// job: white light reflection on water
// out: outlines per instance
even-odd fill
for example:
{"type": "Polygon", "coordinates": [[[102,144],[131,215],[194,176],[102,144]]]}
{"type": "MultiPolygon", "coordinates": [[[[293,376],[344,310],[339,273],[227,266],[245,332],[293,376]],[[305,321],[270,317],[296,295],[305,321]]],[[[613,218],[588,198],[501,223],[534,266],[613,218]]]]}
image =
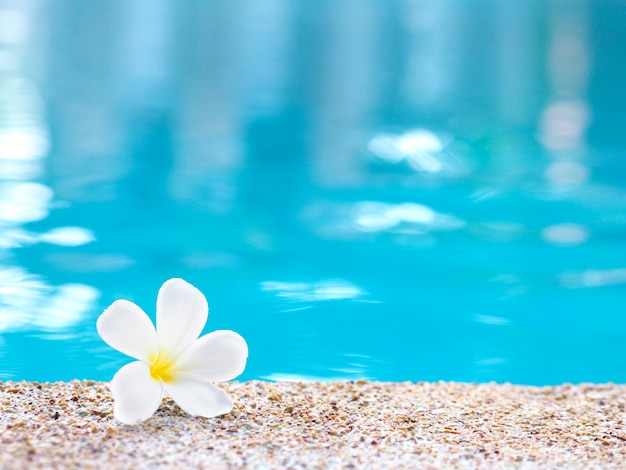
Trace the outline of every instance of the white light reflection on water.
{"type": "Polygon", "coordinates": [[[557,161],[550,164],[544,174],[545,177],[549,183],[557,187],[567,188],[571,188],[582,185],[589,179],[590,173],[588,167],[579,162],[565,160],[567,161],[557,161]]]}
{"type": "Polygon", "coordinates": [[[39,276],[31,274],[19,267],[1,267],[0,272],[0,333],[24,330],[59,331],[77,325],[83,318],[85,313],[93,308],[100,295],[99,291],[93,287],[81,284],[64,284],[57,287],[50,286],[44,279],[39,276]]]}
{"type": "Polygon", "coordinates": [[[444,149],[445,145],[442,140],[430,132],[422,129],[418,129],[404,134],[399,137],[396,144],[400,152],[405,155],[408,163],[413,169],[430,173],[438,173],[444,169],[444,165],[441,158],[438,158],[438,154],[444,149]]]}
{"type": "Polygon", "coordinates": [[[432,132],[425,129],[416,129],[399,135],[387,133],[376,136],[369,142],[368,147],[371,152],[380,158],[392,163],[397,163],[405,159],[409,160],[409,162],[414,168],[429,172],[439,172],[442,168],[442,164],[436,159],[436,155],[444,149],[445,145],[441,138],[432,132]],[[424,163],[420,169],[420,162],[424,163]]]}
{"type": "Polygon", "coordinates": [[[96,240],[94,234],[89,230],[82,227],[61,227],[55,228],[40,234],[33,232],[27,231],[19,227],[6,227],[0,233],[0,249],[6,249],[17,248],[34,244],[40,242],[61,246],[66,246],[70,247],[79,246],[90,243],[96,240]]]}
{"type": "Polygon", "coordinates": [[[276,296],[290,300],[302,302],[313,301],[345,300],[356,299],[365,295],[365,292],[357,286],[345,280],[325,280],[313,283],[270,281],[265,281],[261,283],[261,291],[274,292],[276,296]]]}
{"type": "Polygon", "coordinates": [[[31,24],[29,16],[25,12],[18,9],[0,9],[0,43],[11,44],[21,43],[28,35],[31,24]]]}
{"type": "Polygon", "coordinates": [[[47,217],[50,203],[53,197],[53,193],[52,189],[45,185],[33,182],[0,182],[0,222],[21,223],[31,222],[43,219],[47,217]]]}
{"type": "Polygon", "coordinates": [[[25,180],[33,180],[43,175],[43,169],[40,164],[36,161],[5,159],[0,159],[0,175],[6,180],[24,181],[25,180]]]}
{"type": "Polygon", "coordinates": [[[49,139],[45,130],[37,127],[27,127],[25,128],[4,129],[0,130],[0,159],[14,159],[35,160],[44,157],[49,149],[49,139]]]}
{"type": "Polygon", "coordinates": [[[447,134],[435,133],[426,129],[416,128],[400,134],[386,133],[379,134],[372,138],[368,144],[368,150],[379,159],[390,164],[396,165],[405,162],[408,168],[420,173],[441,175],[447,177],[456,177],[464,175],[471,171],[471,164],[463,154],[463,146],[459,143],[455,143],[453,138],[447,134]]]}
{"type": "MultiPolygon", "coordinates": [[[[549,40],[547,69],[549,73],[550,93],[549,102],[539,117],[539,139],[549,159],[543,176],[555,193],[573,190],[587,183],[590,178],[590,171],[585,163],[587,132],[592,120],[592,113],[586,98],[590,80],[590,52],[588,47],[589,23],[588,13],[583,3],[571,2],[552,12],[549,24],[549,40]]],[[[577,239],[584,238],[580,233],[577,237],[569,230],[570,238],[577,239]]],[[[555,229],[558,238],[566,232],[560,229],[555,229]]],[[[544,234],[544,238],[551,242],[554,237],[544,234]]]]}
{"type": "Polygon", "coordinates": [[[585,140],[586,132],[590,122],[590,112],[586,103],[581,100],[562,100],[551,103],[544,111],[541,117],[540,124],[540,141],[546,149],[552,152],[570,152],[579,153],[585,144],[585,140]]]}
{"type": "Polygon", "coordinates": [[[591,269],[581,272],[570,272],[562,274],[559,278],[561,286],[569,288],[582,288],[601,287],[605,286],[626,284],[626,268],[619,268],[617,269],[609,269],[605,270],[591,269]]]}
{"type": "Polygon", "coordinates": [[[6,250],[29,245],[36,242],[36,235],[20,228],[6,228],[0,231],[0,250],[6,250]]]}
{"type": "Polygon", "coordinates": [[[299,374],[276,372],[263,376],[262,379],[273,381],[285,381],[289,382],[302,381],[319,381],[321,382],[341,380],[374,380],[370,373],[370,367],[372,362],[379,362],[368,355],[349,353],[344,354],[338,354],[336,358],[336,363],[342,363],[343,365],[339,367],[329,367],[323,370],[319,375],[314,374],[299,374]]]}
{"type": "Polygon", "coordinates": [[[552,244],[559,246],[575,246],[585,243],[591,235],[591,233],[589,229],[583,225],[570,223],[563,223],[549,226],[542,230],[541,235],[544,240],[552,244]]]}
{"type": "Polygon", "coordinates": [[[356,229],[360,231],[369,232],[396,231],[415,233],[424,233],[428,231],[443,231],[456,230],[465,226],[465,221],[451,215],[439,213],[427,206],[416,203],[389,204],[381,202],[369,201],[358,202],[353,206],[351,219],[356,229]]]}
{"type": "Polygon", "coordinates": [[[43,175],[44,171],[42,160],[50,150],[49,134],[44,121],[44,105],[34,84],[29,80],[13,77],[3,78],[0,71],[0,107],[3,111],[2,120],[0,124],[0,179],[19,181],[33,180],[43,175]]]}
{"type": "Polygon", "coordinates": [[[474,318],[476,322],[488,325],[501,326],[510,325],[510,320],[506,318],[497,316],[487,315],[476,315],[474,318]]]}
{"type": "Polygon", "coordinates": [[[45,174],[46,159],[51,149],[45,105],[38,88],[27,72],[33,65],[33,58],[26,53],[33,38],[32,15],[27,4],[24,8],[0,9],[0,112],[0,261],[0,334],[17,331],[64,332],[80,323],[94,307],[101,293],[96,288],[79,283],[68,283],[53,285],[44,277],[16,264],[16,250],[40,242],[70,247],[82,245],[96,239],[92,232],[82,227],[57,227],[38,233],[25,229],[25,224],[41,221],[48,218],[56,193],[39,179],[45,174]]]}
{"type": "Polygon", "coordinates": [[[89,230],[82,227],[58,227],[41,234],[38,238],[38,240],[46,243],[70,247],[83,245],[92,242],[96,240],[95,235],[89,230]]]}
{"type": "Polygon", "coordinates": [[[64,284],[57,287],[53,295],[47,298],[47,302],[41,308],[39,317],[36,326],[46,330],[62,330],[73,326],[79,323],[83,318],[85,313],[94,309],[94,307],[100,295],[99,289],[83,284],[64,284]]]}
{"type": "Polygon", "coordinates": [[[23,328],[31,323],[31,319],[37,317],[34,313],[39,305],[45,301],[46,296],[50,294],[51,288],[39,277],[26,272],[23,268],[17,267],[5,267],[0,267],[0,332],[5,332],[23,328]]]}
{"type": "Polygon", "coordinates": [[[308,206],[302,213],[302,217],[311,230],[319,237],[331,239],[352,239],[370,234],[387,233],[412,237],[419,237],[423,242],[425,235],[437,232],[445,232],[459,230],[466,226],[467,222],[453,215],[439,212],[426,205],[412,202],[396,203],[397,204],[378,201],[362,201],[351,203],[324,201],[316,201],[308,206]]]}

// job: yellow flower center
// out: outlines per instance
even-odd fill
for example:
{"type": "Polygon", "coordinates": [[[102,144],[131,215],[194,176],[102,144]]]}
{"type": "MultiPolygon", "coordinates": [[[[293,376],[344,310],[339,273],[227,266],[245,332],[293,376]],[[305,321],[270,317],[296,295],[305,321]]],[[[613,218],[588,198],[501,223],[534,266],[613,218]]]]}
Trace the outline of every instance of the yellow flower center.
{"type": "Polygon", "coordinates": [[[161,380],[164,382],[169,382],[173,380],[174,376],[173,365],[175,364],[175,360],[171,359],[166,355],[161,354],[157,354],[155,359],[151,358],[150,373],[151,377],[156,380],[161,380]]]}

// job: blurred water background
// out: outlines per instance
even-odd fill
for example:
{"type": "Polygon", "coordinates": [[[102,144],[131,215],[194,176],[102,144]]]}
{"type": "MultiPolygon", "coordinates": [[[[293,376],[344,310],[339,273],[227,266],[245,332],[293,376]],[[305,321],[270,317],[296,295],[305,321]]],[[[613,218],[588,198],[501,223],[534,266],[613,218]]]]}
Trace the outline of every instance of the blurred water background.
{"type": "Polygon", "coordinates": [[[133,299],[153,317],[157,290],[168,277],[183,277],[207,294],[211,310],[207,330],[231,328],[249,340],[250,360],[242,379],[336,379],[506,381],[531,384],[626,381],[626,2],[615,0],[319,0],[238,0],[226,2],[191,0],[0,0],[0,380],[108,379],[128,359],[107,347],[97,336],[94,320],[115,298],[133,299]]]}

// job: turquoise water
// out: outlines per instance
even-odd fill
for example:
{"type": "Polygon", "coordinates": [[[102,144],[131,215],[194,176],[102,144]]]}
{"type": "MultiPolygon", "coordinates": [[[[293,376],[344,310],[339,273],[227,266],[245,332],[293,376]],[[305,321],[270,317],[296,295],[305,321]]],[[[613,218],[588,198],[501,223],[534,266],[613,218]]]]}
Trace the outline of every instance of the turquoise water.
{"type": "Polygon", "coordinates": [[[128,359],[104,345],[95,332],[95,318],[116,298],[131,299],[154,317],[156,293],[165,279],[181,276],[205,292],[211,309],[207,330],[234,329],[248,340],[251,358],[242,379],[335,379],[505,381],[532,384],[591,381],[626,382],[626,72],[624,64],[626,5],[616,1],[388,1],[236,1],[232,3],[170,0],[23,2],[0,0],[0,380],[109,379],[128,359]]]}

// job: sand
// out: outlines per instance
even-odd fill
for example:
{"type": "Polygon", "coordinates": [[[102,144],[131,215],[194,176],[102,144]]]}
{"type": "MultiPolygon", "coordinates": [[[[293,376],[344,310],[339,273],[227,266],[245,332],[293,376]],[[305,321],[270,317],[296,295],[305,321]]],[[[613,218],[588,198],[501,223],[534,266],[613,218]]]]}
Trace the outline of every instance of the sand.
{"type": "Polygon", "coordinates": [[[273,383],[256,381],[221,384],[235,400],[235,409],[227,415],[211,419],[187,416],[167,397],[153,417],[134,427],[117,422],[112,415],[112,403],[107,382],[74,381],[56,383],[0,382],[0,468],[109,468],[234,468],[341,468],[366,469],[389,468],[626,468],[626,385],[565,385],[554,387],[533,387],[504,384],[335,382],[273,383]]]}

